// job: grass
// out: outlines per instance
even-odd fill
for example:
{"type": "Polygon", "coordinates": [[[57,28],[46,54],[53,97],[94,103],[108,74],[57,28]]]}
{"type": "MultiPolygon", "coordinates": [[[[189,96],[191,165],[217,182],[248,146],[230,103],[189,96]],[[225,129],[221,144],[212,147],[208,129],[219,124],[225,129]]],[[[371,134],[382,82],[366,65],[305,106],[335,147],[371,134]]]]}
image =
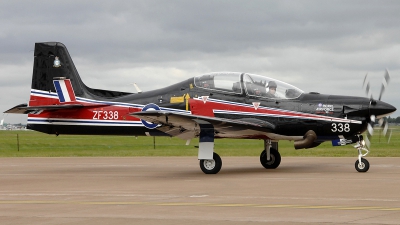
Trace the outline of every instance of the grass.
{"type": "MultiPolygon", "coordinates": [[[[92,157],[102,157],[106,156],[115,157],[138,156],[197,156],[198,139],[193,139],[189,145],[185,145],[185,141],[176,138],[160,137],[155,137],[155,146],[153,137],[112,136],[95,136],[61,135],[59,136],[43,134],[35,131],[0,131],[0,157],[77,157],[81,156],[92,157]],[[17,138],[19,139],[19,150],[18,152],[17,138]]],[[[314,156],[331,157],[336,156],[349,157],[353,157],[357,156],[357,150],[351,145],[336,147],[332,147],[330,142],[324,143],[317,147],[312,149],[294,150],[293,142],[285,141],[279,141],[279,150],[282,156],[314,156]]],[[[217,139],[215,142],[215,151],[222,156],[258,156],[263,148],[263,142],[259,140],[229,139],[217,139]]],[[[400,129],[392,128],[392,134],[390,143],[388,145],[383,137],[379,139],[379,131],[373,138],[373,144],[369,156],[374,157],[400,157],[400,152],[398,148],[400,144],[400,129]]]]}

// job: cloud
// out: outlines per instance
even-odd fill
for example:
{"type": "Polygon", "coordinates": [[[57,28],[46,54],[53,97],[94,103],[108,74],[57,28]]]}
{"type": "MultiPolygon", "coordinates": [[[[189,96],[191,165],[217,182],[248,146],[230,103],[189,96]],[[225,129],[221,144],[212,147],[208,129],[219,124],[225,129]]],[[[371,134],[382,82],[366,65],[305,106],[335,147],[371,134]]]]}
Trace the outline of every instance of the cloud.
{"type": "MultiPolygon", "coordinates": [[[[373,79],[374,91],[379,92],[381,79],[386,67],[390,70],[393,80],[383,98],[396,106],[400,105],[395,87],[399,85],[400,43],[399,16],[400,4],[396,1],[253,1],[249,2],[237,1],[172,1],[72,1],[63,2],[51,1],[10,1],[0,3],[0,62],[0,96],[14,96],[24,101],[29,92],[32,71],[34,42],[59,41],[66,45],[84,82],[91,87],[134,92],[133,86],[127,84],[135,82],[144,90],[159,88],[203,73],[215,71],[230,71],[247,72],[269,76],[291,83],[306,91],[317,91],[323,93],[340,93],[350,95],[364,95],[361,84],[367,71],[373,79]]],[[[4,111],[20,102],[10,98],[2,97],[0,109],[4,111]]]]}

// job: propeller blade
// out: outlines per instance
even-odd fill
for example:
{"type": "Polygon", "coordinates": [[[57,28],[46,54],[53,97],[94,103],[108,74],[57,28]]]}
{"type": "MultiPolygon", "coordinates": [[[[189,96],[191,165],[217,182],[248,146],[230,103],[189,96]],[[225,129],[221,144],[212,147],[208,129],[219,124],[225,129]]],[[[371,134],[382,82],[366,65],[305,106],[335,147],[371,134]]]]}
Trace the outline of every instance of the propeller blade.
{"type": "Polygon", "coordinates": [[[372,123],[368,123],[367,132],[368,132],[366,137],[364,138],[365,140],[366,145],[369,150],[371,146],[371,141],[373,134],[373,128],[371,124],[372,123]]]}
{"type": "Polygon", "coordinates": [[[389,144],[392,134],[392,130],[390,130],[390,134],[388,140],[387,144],[388,142],[389,144]]]}
{"type": "Polygon", "coordinates": [[[365,87],[365,83],[366,83],[368,77],[368,73],[367,73],[364,78],[363,85],[362,87],[364,88],[365,87]]]}
{"type": "Polygon", "coordinates": [[[365,90],[367,97],[371,99],[372,97],[372,95],[370,89],[370,83],[368,77],[368,73],[367,73],[364,78],[363,85],[363,87],[365,90]]]}
{"type": "Polygon", "coordinates": [[[372,137],[373,135],[373,128],[371,124],[372,123],[369,123],[367,128],[368,132],[368,136],[372,137]]]}
{"type": "Polygon", "coordinates": [[[371,140],[371,135],[370,137],[368,133],[366,137],[364,137],[364,139],[367,149],[370,149],[371,143],[370,138],[371,140]]]}
{"type": "Polygon", "coordinates": [[[388,71],[387,68],[384,76],[384,77],[382,81],[382,84],[380,93],[378,101],[379,100],[381,100],[383,94],[390,80],[390,76],[388,71]]]}
{"type": "Polygon", "coordinates": [[[381,131],[379,137],[379,141],[382,133],[383,137],[387,139],[387,143],[391,142],[390,141],[391,136],[392,134],[392,130],[390,130],[390,133],[388,138],[387,134],[389,130],[387,119],[386,117],[379,119],[379,126],[381,127],[381,131]]]}
{"type": "Polygon", "coordinates": [[[367,137],[365,137],[365,142],[368,149],[370,149],[371,143],[371,139],[373,135],[374,129],[373,130],[373,125],[375,121],[376,118],[375,115],[371,115],[370,117],[370,121],[367,126],[367,137]]]}
{"type": "Polygon", "coordinates": [[[385,136],[386,136],[388,129],[388,124],[386,120],[385,120],[383,124],[383,133],[382,131],[384,137],[385,136]]]}
{"type": "Polygon", "coordinates": [[[380,127],[384,124],[385,120],[384,118],[380,118],[378,122],[378,123],[380,127]]]}

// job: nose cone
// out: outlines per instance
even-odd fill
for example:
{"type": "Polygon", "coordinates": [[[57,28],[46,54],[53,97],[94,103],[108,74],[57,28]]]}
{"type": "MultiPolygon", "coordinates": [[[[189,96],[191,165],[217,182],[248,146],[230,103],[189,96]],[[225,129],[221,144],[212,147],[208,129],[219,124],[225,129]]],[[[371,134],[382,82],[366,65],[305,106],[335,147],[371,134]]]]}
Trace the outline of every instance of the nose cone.
{"type": "Polygon", "coordinates": [[[389,104],[382,101],[376,100],[374,100],[370,105],[370,113],[371,115],[375,115],[377,118],[381,118],[389,115],[396,111],[396,108],[393,106],[389,104]]]}

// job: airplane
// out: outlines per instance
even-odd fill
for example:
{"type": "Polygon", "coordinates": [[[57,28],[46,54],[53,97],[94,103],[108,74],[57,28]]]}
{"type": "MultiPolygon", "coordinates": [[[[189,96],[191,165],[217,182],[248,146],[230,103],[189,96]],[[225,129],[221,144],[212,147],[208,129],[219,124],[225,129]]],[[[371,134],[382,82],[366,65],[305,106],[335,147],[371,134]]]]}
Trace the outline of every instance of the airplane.
{"type": "MultiPolygon", "coordinates": [[[[385,87],[390,78],[387,70],[379,99],[351,96],[329,95],[313,92],[307,93],[294,86],[276,79],[255,74],[238,72],[214,72],[196,76],[170,86],[156,90],[133,93],[96,89],[86,86],[81,79],[79,74],[65,45],[59,42],[35,43],[33,73],[29,103],[17,105],[4,113],[28,114],[27,128],[49,134],[158,136],[176,137],[188,141],[194,138],[199,138],[198,157],[201,170],[206,174],[217,174],[222,168],[222,159],[214,150],[214,140],[220,138],[263,140],[265,146],[260,155],[260,162],[265,169],[275,169],[282,163],[278,147],[279,140],[288,140],[293,141],[295,149],[313,148],[329,140],[335,146],[354,144],[358,152],[358,158],[354,165],[358,172],[366,172],[369,168],[369,162],[364,157],[369,153],[370,135],[363,137],[362,133],[368,129],[369,135],[376,120],[384,121],[384,117],[396,111],[395,107],[380,100],[385,87]]],[[[369,92],[369,82],[366,86],[369,92]]]]}

